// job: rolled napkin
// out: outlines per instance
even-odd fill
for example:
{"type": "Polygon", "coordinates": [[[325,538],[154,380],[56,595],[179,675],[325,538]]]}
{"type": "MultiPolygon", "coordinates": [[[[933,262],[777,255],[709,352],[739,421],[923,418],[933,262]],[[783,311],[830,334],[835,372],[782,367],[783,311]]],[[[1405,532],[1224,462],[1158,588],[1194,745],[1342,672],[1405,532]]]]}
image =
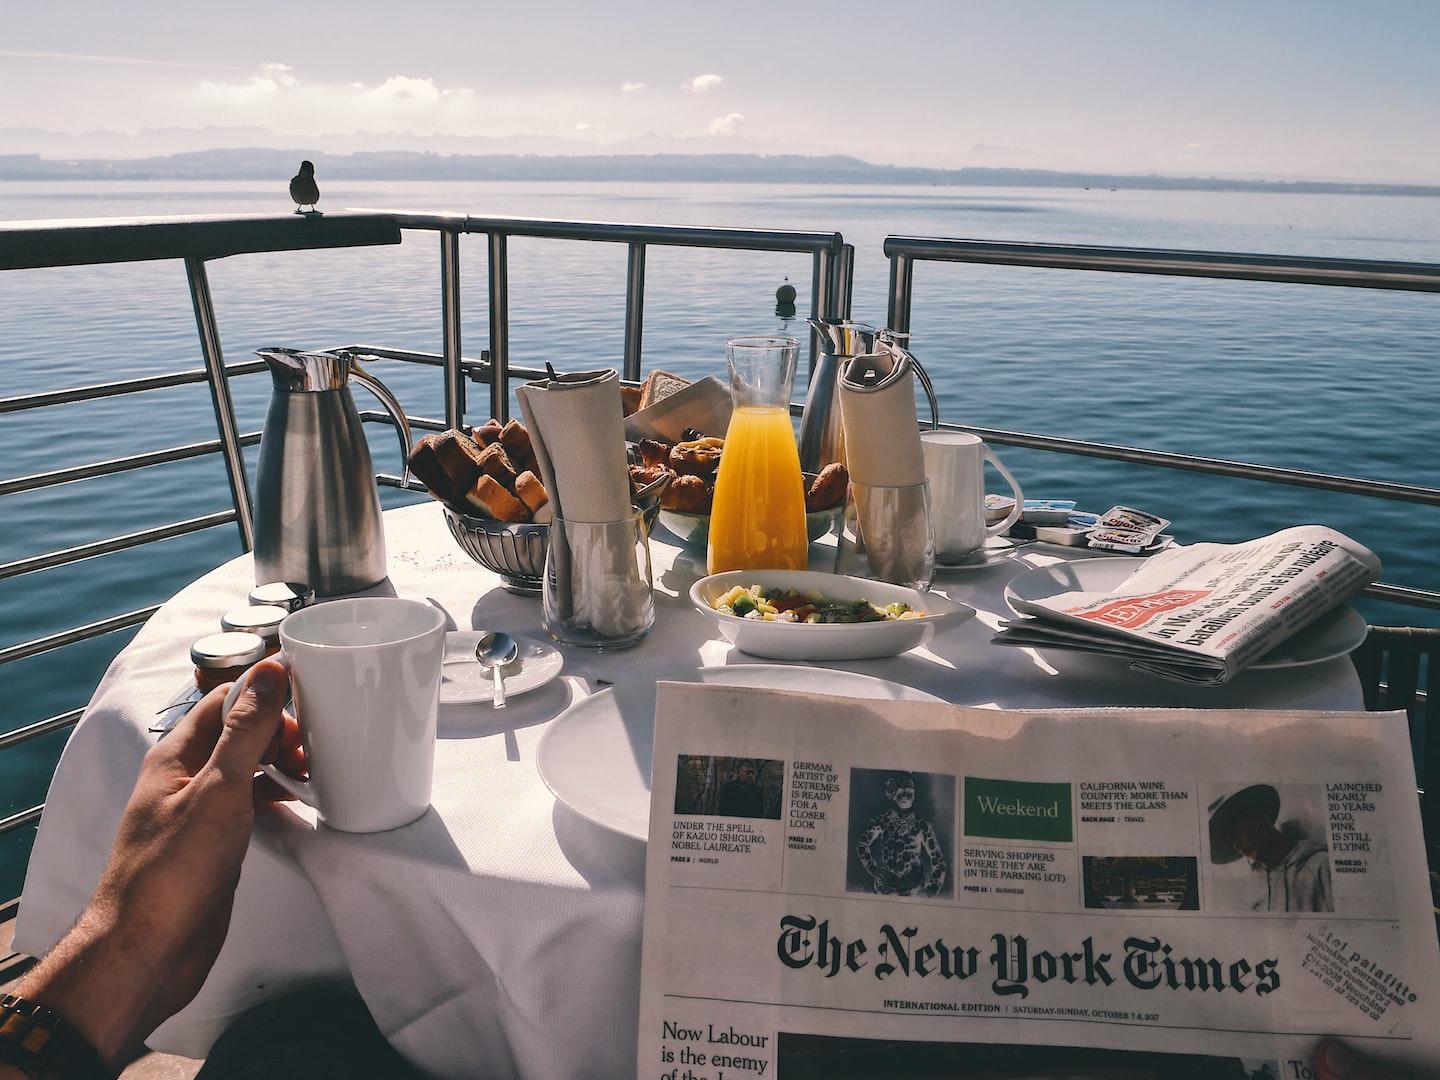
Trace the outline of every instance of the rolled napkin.
{"type": "Polygon", "coordinates": [[[620,383],[615,370],[570,373],[522,386],[515,391],[529,431],[537,463],[550,496],[556,518],[549,537],[546,574],[553,605],[547,603],[547,627],[552,614],[566,625],[565,635],[574,635],[590,627],[598,637],[624,638],[645,618],[650,604],[650,585],[639,572],[634,540],[602,550],[593,547],[594,530],[560,528],[562,518],[567,525],[621,522],[632,517],[620,383]],[[577,545],[571,543],[571,532],[586,534],[587,540],[577,545]]]}
{"type": "Polygon", "coordinates": [[[924,493],[882,489],[913,488],[926,482],[915,400],[915,380],[912,363],[904,350],[883,345],[876,353],[856,356],[847,363],[838,386],[847,463],[856,495],[854,503],[859,534],[873,574],[882,580],[914,586],[928,581],[933,571],[933,529],[924,493]]]}

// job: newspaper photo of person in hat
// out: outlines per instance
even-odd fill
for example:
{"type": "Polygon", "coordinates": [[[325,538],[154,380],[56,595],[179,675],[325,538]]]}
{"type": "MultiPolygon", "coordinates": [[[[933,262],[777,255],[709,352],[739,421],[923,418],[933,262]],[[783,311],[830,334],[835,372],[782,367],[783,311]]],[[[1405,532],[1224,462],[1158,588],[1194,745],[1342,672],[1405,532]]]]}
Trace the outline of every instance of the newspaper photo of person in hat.
{"type": "Polygon", "coordinates": [[[1252,910],[1278,912],[1334,912],[1330,859],[1327,844],[1308,836],[1304,826],[1295,816],[1279,823],[1282,797],[1276,787],[1268,784],[1256,784],[1216,796],[1208,805],[1210,856],[1212,864],[1225,865],[1244,858],[1256,872],[1264,872],[1267,895],[1253,903],[1252,910]]]}

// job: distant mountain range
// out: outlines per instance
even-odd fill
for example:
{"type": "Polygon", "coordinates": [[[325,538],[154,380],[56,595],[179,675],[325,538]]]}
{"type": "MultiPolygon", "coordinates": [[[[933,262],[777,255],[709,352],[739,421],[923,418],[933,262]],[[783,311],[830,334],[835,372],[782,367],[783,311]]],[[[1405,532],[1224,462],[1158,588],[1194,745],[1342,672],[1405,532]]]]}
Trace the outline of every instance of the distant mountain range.
{"type": "Polygon", "coordinates": [[[284,180],[293,174],[302,156],[314,161],[319,179],[372,180],[625,181],[893,184],[945,186],[1010,186],[1408,195],[1440,196],[1438,185],[1324,181],[1292,181],[1095,173],[988,167],[946,169],[876,164],[846,155],[750,154],[440,154],[417,151],[371,151],[340,154],[300,149],[210,149],[144,158],[55,158],[32,154],[0,155],[0,180],[284,180]]]}

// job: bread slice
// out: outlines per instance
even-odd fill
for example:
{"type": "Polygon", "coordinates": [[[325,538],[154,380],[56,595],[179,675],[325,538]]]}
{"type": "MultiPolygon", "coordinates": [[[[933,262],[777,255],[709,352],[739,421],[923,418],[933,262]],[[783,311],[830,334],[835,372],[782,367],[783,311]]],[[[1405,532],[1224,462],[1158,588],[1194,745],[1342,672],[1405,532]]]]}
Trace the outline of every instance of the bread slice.
{"type": "Polygon", "coordinates": [[[622,386],[620,391],[622,400],[623,415],[627,417],[638,411],[643,394],[643,387],[622,386]]]}
{"type": "Polygon", "coordinates": [[[503,429],[501,424],[496,420],[492,418],[483,425],[472,428],[471,436],[474,441],[483,447],[499,440],[503,429]]]}
{"type": "Polygon", "coordinates": [[[482,474],[465,496],[465,502],[474,511],[484,516],[506,522],[520,523],[529,521],[531,514],[525,504],[507,491],[491,476],[482,474]]]}
{"type": "Polygon", "coordinates": [[[408,461],[409,471],[424,484],[432,496],[442,501],[452,501],[463,493],[463,489],[455,484],[443,467],[436,453],[435,444],[438,439],[437,434],[427,434],[413,446],[408,461]]]}
{"type": "Polygon", "coordinates": [[[548,495],[542,483],[533,472],[525,471],[518,475],[515,482],[515,493],[533,514],[549,503],[548,495]]]}
{"type": "Polygon", "coordinates": [[[524,426],[512,419],[504,427],[499,435],[499,440],[509,456],[516,470],[520,472],[530,470],[535,461],[531,439],[524,426]]]}
{"type": "Polygon", "coordinates": [[[650,372],[643,385],[639,409],[645,409],[689,385],[690,381],[672,373],[660,370],[650,372]]]}
{"type": "Polygon", "coordinates": [[[433,450],[440,465],[447,477],[451,490],[457,495],[461,495],[472,487],[482,470],[480,462],[483,451],[470,437],[455,429],[449,429],[434,437],[433,450]]]}
{"type": "Polygon", "coordinates": [[[478,466],[481,473],[494,479],[508,490],[513,490],[517,472],[515,467],[505,450],[499,443],[492,443],[481,451],[478,466]]]}

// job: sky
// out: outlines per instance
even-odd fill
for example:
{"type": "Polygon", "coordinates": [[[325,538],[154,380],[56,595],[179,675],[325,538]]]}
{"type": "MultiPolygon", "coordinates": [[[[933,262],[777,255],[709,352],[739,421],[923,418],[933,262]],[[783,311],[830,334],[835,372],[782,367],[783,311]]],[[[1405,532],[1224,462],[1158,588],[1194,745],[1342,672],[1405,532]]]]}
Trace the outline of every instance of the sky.
{"type": "Polygon", "coordinates": [[[803,2],[668,3],[452,0],[275,2],[271,0],[6,3],[0,25],[0,153],[40,152],[50,156],[136,156],[221,145],[305,145],[323,149],[432,149],[438,152],[847,152],[874,162],[951,167],[971,165],[1199,175],[1440,182],[1440,0],[1074,0],[803,2]]]}

